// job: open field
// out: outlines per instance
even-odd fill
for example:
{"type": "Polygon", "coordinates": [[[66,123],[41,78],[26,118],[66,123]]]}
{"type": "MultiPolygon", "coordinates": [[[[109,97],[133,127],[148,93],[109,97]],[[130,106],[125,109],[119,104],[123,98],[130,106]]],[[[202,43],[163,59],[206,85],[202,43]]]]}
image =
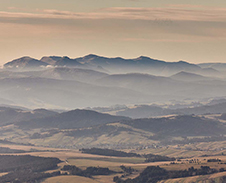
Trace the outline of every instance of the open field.
{"type": "Polygon", "coordinates": [[[115,174],[113,175],[105,176],[101,175],[103,176],[94,176],[95,181],[99,182],[100,183],[115,183],[113,181],[113,177],[115,176],[119,176],[119,177],[123,174],[115,174]]]}
{"type": "Polygon", "coordinates": [[[55,177],[49,178],[42,182],[45,183],[97,183],[99,182],[90,178],[87,178],[79,176],[59,176],[55,177]]]}
{"type": "Polygon", "coordinates": [[[0,177],[5,175],[9,173],[7,172],[5,173],[0,173],[0,177]]]}
{"type": "Polygon", "coordinates": [[[75,165],[83,169],[84,169],[89,166],[102,167],[107,167],[111,170],[116,171],[121,171],[120,167],[121,165],[130,166],[141,164],[143,163],[145,159],[143,158],[130,158],[111,157],[107,158],[70,158],[68,159],[68,163],[72,165],[75,165]]]}

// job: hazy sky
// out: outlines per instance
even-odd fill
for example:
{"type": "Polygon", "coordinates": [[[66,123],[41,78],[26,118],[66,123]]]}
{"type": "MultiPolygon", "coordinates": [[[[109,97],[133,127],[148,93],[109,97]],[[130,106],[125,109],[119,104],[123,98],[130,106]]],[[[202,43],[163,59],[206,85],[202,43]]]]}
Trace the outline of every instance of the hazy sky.
{"type": "Polygon", "coordinates": [[[193,63],[208,62],[226,62],[226,0],[151,0],[0,0],[0,65],[13,59],[24,56],[29,56],[40,59],[42,56],[57,55],[62,56],[66,55],[73,58],[86,55],[91,53],[111,57],[119,56],[127,58],[133,58],[142,55],[164,60],[171,61],[185,60],[193,63]]]}

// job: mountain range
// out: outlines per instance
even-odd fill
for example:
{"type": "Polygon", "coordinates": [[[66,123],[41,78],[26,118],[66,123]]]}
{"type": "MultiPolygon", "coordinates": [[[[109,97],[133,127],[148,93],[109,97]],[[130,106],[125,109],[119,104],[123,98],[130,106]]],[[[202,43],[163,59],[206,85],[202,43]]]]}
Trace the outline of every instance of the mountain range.
{"type": "Polygon", "coordinates": [[[131,59],[126,59],[119,57],[113,58],[109,58],[92,54],[81,57],[72,59],[66,56],[63,57],[55,56],[44,57],[39,60],[29,57],[23,57],[9,62],[4,64],[4,68],[9,69],[24,70],[28,70],[32,69],[34,70],[38,70],[42,69],[46,67],[73,67],[89,69],[105,72],[113,73],[118,74],[116,73],[134,72],[147,73],[157,75],[169,76],[178,72],[183,71],[195,73],[199,73],[205,75],[219,75],[220,73],[214,68],[209,67],[207,68],[203,65],[198,65],[189,63],[184,61],[172,62],[168,62],[160,60],[150,58],[145,56],[141,56],[137,58],[131,59]]]}

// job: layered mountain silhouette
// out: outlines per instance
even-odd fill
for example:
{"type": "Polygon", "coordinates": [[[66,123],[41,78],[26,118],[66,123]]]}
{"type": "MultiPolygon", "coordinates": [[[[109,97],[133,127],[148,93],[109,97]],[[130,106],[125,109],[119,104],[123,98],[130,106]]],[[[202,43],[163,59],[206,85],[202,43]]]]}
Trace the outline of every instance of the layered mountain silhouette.
{"type": "Polygon", "coordinates": [[[72,80],[84,82],[93,83],[93,81],[109,75],[106,73],[88,69],[75,68],[63,67],[55,67],[57,68],[52,68],[40,71],[36,71],[28,72],[24,73],[24,75],[34,77],[40,77],[56,79],[65,80],[72,80]]]}
{"type": "Polygon", "coordinates": [[[206,97],[220,97],[225,95],[226,91],[226,82],[223,80],[196,75],[188,73],[180,73],[171,77],[156,76],[147,74],[136,73],[124,74],[115,74],[111,75],[101,72],[88,69],[56,67],[58,68],[51,68],[39,71],[28,71],[24,72],[4,71],[0,72],[0,91],[2,104],[12,104],[32,108],[63,108],[70,109],[84,107],[88,107],[109,106],[119,104],[137,104],[159,102],[165,102],[171,100],[182,100],[188,98],[200,99],[206,97]]]}
{"type": "Polygon", "coordinates": [[[216,78],[217,75],[213,68],[201,68],[201,66],[182,61],[176,62],[167,62],[142,56],[134,59],[125,59],[120,57],[110,58],[90,54],[86,56],[73,59],[65,56],[64,57],[54,56],[44,57],[39,60],[28,57],[23,57],[4,64],[4,69],[0,69],[0,93],[1,95],[0,102],[4,104],[12,104],[32,108],[48,108],[69,109],[85,107],[99,107],[115,105],[138,104],[144,104],[156,102],[165,102],[171,100],[182,100],[189,98],[196,100],[203,98],[220,97],[225,95],[226,91],[226,81],[222,78],[216,78]],[[215,73],[214,77],[206,76],[215,73]]]}
{"type": "Polygon", "coordinates": [[[27,77],[25,78],[10,78],[0,79],[0,93],[2,98],[9,99],[13,100],[17,105],[23,104],[23,106],[39,108],[41,107],[56,108],[71,108],[93,106],[106,106],[110,104],[127,103],[139,101],[143,102],[148,99],[152,100],[150,99],[153,97],[139,93],[130,89],[117,87],[111,87],[101,86],[74,81],[52,79],[46,78],[27,77]]]}

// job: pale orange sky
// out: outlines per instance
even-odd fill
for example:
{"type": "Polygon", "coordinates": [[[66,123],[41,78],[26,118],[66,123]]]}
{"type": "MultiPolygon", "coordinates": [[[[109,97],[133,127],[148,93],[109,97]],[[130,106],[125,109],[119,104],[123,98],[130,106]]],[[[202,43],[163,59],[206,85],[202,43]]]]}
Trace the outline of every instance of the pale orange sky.
{"type": "Polygon", "coordinates": [[[42,56],[55,55],[63,56],[66,55],[73,58],[92,53],[104,56],[113,57],[121,56],[127,58],[134,58],[143,55],[158,59],[169,61],[174,61],[183,60],[194,63],[207,62],[226,62],[226,1],[220,0],[216,1],[202,0],[197,1],[177,0],[168,1],[164,0],[155,1],[151,0],[54,0],[32,0],[0,0],[0,66],[17,57],[28,56],[40,59],[42,56]]]}

